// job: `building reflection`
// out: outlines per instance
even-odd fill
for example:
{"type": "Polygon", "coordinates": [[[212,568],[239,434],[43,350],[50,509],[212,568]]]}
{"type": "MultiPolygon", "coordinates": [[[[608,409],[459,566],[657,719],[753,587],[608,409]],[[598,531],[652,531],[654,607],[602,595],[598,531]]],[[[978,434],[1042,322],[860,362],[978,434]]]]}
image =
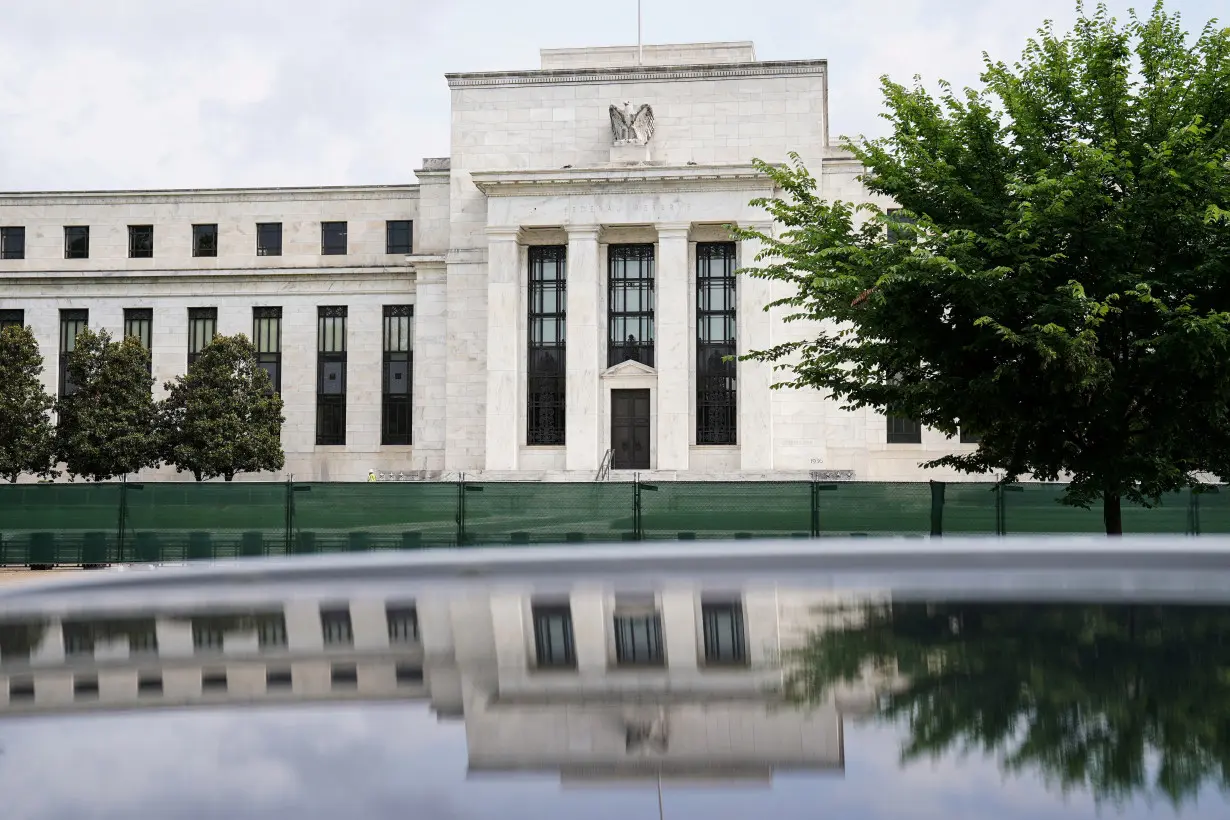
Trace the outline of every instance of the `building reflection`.
{"type": "Polygon", "coordinates": [[[825,627],[837,595],[771,586],[716,591],[687,585],[626,591],[594,585],[551,596],[511,587],[459,590],[404,599],[360,596],[349,600],[299,598],[246,607],[68,614],[58,618],[0,620],[0,716],[94,710],[340,700],[400,699],[427,702],[440,719],[463,719],[471,773],[551,772],[570,784],[619,779],[664,778],[768,781],[777,770],[840,770],[843,765],[842,710],[861,696],[853,686],[822,701],[800,706],[784,697],[781,657],[825,627]]]}

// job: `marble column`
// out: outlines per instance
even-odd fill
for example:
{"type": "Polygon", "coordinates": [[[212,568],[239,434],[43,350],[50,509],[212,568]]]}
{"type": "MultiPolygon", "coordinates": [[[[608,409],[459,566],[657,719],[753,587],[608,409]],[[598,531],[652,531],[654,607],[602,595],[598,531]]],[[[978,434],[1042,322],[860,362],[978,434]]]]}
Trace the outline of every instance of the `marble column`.
{"type": "Polygon", "coordinates": [[[686,223],[658,224],[658,257],[656,261],[655,304],[655,362],[657,373],[657,429],[656,468],[660,470],[687,470],[693,431],[689,392],[689,369],[693,361],[689,355],[688,320],[692,308],[688,300],[688,286],[691,269],[689,264],[688,239],[690,226],[686,223]]]}
{"type": "Polygon", "coordinates": [[[521,247],[518,243],[519,228],[515,227],[487,228],[488,245],[487,362],[485,470],[517,470],[517,455],[522,436],[518,410],[517,367],[523,349],[518,332],[521,247]]]}
{"type": "MultiPolygon", "coordinates": [[[[772,365],[760,362],[738,361],[737,384],[738,406],[737,439],[740,449],[740,468],[745,471],[765,471],[773,469],[773,442],[771,408],[772,365]]],[[[764,308],[771,300],[771,283],[767,280],[740,274],[737,281],[737,351],[740,356],[754,350],[764,350],[772,345],[770,315],[764,308]]],[[[761,239],[741,240],[738,261],[741,268],[757,267],[756,257],[763,247],[761,239]]],[[[771,236],[772,224],[756,224],[749,227],[771,236]]]]}
{"type": "Polygon", "coordinates": [[[604,325],[599,314],[599,298],[601,283],[598,226],[568,226],[566,307],[567,313],[566,340],[566,414],[565,418],[566,470],[597,471],[602,456],[599,419],[606,416],[602,413],[599,375],[601,371],[599,335],[604,325]]]}

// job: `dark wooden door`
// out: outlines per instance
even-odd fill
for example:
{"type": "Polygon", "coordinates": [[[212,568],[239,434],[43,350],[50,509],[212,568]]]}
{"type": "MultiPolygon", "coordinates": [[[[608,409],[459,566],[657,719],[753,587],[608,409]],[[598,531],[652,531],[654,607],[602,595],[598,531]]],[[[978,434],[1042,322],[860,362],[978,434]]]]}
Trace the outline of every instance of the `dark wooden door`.
{"type": "Polygon", "coordinates": [[[633,390],[611,390],[611,437],[613,453],[612,469],[650,469],[650,391],[646,389],[633,390]]]}

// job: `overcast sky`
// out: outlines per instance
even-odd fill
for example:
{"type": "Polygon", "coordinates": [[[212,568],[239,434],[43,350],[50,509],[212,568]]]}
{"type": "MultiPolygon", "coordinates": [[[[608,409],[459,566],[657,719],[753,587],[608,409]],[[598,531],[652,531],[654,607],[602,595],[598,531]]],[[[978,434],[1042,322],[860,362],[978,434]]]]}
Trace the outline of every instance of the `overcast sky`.
{"type": "MultiPolygon", "coordinates": [[[[388,183],[410,182],[423,157],[448,155],[449,100],[444,72],[537,68],[539,48],[627,44],[636,40],[636,0],[589,3],[572,0],[329,0],[0,0],[0,191],[388,183]]],[[[1074,0],[895,0],[890,3],[820,0],[643,0],[646,44],[753,39],[759,59],[829,59],[832,135],[880,132],[878,77],[884,73],[906,82],[914,73],[963,85],[976,81],[983,49],[996,58],[1015,59],[1029,35],[1048,17],[1067,25],[1074,15],[1074,0]]],[[[1219,10],[1230,25],[1225,0],[1171,0],[1169,8],[1182,12],[1189,30],[1197,30],[1219,10]]],[[[1133,3],[1113,0],[1109,6],[1122,13],[1133,3]]]]}

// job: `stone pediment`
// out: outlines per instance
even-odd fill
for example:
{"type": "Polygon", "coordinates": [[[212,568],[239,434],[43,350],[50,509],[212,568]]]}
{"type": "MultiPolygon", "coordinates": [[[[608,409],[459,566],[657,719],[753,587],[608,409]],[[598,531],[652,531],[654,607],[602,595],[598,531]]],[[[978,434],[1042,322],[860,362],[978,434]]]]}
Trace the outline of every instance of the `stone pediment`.
{"type": "Polygon", "coordinates": [[[639,362],[631,360],[627,360],[609,368],[600,375],[604,379],[616,379],[633,377],[656,376],[656,370],[649,366],[639,362]]]}

